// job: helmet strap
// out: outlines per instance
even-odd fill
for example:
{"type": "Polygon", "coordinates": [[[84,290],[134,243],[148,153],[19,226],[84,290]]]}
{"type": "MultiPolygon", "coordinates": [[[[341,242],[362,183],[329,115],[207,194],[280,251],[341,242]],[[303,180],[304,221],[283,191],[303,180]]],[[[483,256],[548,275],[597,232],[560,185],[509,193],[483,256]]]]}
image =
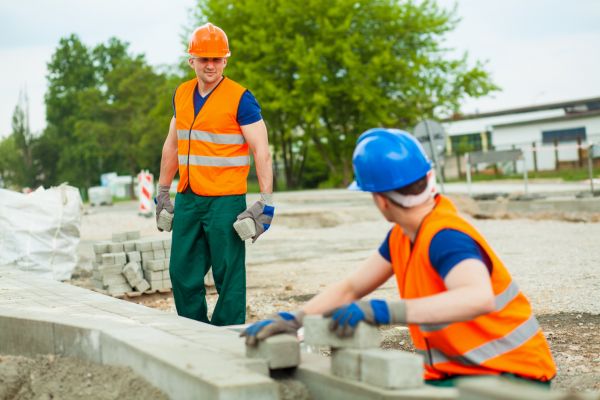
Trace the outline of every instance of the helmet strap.
{"type": "Polygon", "coordinates": [[[419,194],[415,195],[404,195],[396,191],[390,191],[381,193],[398,205],[404,208],[410,208],[418,206],[424,203],[435,196],[437,192],[436,185],[436,181],[435,172],[431,169],[427,174],[427,185],[424,191],[419,194]]]}

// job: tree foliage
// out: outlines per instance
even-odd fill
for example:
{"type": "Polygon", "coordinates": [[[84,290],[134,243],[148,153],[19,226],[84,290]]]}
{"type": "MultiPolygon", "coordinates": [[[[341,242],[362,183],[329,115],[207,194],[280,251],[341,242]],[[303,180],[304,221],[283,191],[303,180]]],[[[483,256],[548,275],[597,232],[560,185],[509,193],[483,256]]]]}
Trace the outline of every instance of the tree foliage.
{"type": "Polygon", "coordinates": [[[224,29],[228,34],[232,56],[226,72],[254,92],[261,104],[276,152],[284,164],[288,188],[300,185],[308,151],[317,151],[329,168],[330,180],[347,184],[352,178],[351,156],[357,136],[365,130],[376,126],[410,128],[420,119],[445,115],[457,111],[463,98],[482,96],[496,89],[481,63],[469,66],[466,54],[455,59],[443,45],[444,35],[454,28],[457,22],[452,10],[441,9],[434,0],[308,0],[300,2],[281,0],[198,0],[195,23],[200,24],[210,21],[224,29]]]}

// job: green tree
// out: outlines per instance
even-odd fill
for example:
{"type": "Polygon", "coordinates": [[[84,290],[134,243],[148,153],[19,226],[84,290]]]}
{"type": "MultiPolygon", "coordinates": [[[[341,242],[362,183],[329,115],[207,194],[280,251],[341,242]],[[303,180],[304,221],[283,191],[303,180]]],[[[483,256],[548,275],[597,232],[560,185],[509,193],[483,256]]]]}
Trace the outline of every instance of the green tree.
{"type": "Polygon", "coordinates": [[[19,160],[18,159],[17,149],[15,144],[14,135],[10,135],[0,140],[0,187],[14,187],[19,185],[18,179],[18,174],[15,170],[15,165],[18,165],[19,160]]]}
{"type": "Polygon", "coordinates": [[[299,2],[280,0],[199,0],[195,23],[200,24],[210,21],[222,27],[229,35],[232,57],[227,69],[230,75],[251,89],[260,101],[278,156],[283,159],[288,187],[295,187],[300,182],[307,151],[315,149],[328,166],[331,175],[330,180],[346,184],[352,180],[351,155],[357,136],[366,129],[378,126],[408,128],[421,118],[441,116],[457,110],[462,98],[482,96],[496,89],[480,62],[469,67],[466,54],[455,59],[443,45],[444,35],[456,26],[457,20],[453,11],[440,8],[434,0],[310,0],[299,2]]]}

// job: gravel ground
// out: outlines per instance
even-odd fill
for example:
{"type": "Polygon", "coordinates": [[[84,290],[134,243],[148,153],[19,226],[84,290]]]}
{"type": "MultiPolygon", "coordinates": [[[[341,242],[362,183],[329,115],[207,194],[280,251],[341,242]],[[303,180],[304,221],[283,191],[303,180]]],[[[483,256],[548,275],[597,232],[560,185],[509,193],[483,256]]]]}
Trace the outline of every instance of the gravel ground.
{"type": "MultiPolygon", "coordinates": [[[[487,237],[492,247],[504,262],[521,288],[529,298],[551,345],[559,370],[554,387],[582,390],[599,389],[600,375],[600,281],[598,269],[600,265],[600,223],[562,221],[563,213],[546,212],[542,219],[538,213],[530,219],[521,211],[519,220],[505,214],[501,219],[471,219],[472,223],[487,237]]],[[[369,194],[332,191],[284,192],[276,196],[276,215],[271,229],[254,244],[247,247],[248,322],[256,321],[280,310],[294,310],[326,286],[354,270],[360,262],[377,249],[390,227],[373,206],[369,194]]],[[[93,241],[109,239],[113,231],[141,230],[143,236],[157,235],[153,219],[136,216],[133,202],[91,210],[84,216],[80,249],[81,269],[89,268],[93,241]]],[[[129,300],[171,312],[175,312],[171,295],[156,295],[133,298],[129,300]]],[[[391,280],[373,293],[373,297],[396,299],[398,294],[395,282],[391,280]]],[[[480,216],[476,203],[464,197],[452,196],[462,212],[480,216]]],[[[214,306],[218,295],[212,288],[206,296],[210,307],[214,306]]],[[[73,283],[86,286],[86,279],[78,279],[73,283]]],[[[599,220],[594,214],[587,221],[599,220]]],[[[255,198],[249,195],[249,202],[255,198]]]]}

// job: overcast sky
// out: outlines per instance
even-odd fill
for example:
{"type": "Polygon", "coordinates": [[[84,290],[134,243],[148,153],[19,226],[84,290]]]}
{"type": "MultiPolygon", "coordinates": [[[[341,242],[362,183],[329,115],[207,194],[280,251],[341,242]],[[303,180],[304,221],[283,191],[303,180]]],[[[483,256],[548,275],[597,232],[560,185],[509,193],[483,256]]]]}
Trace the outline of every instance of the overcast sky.
{"type": "MultiPolygon", "coordinates": [[[[464,102],[463,112],[486,111],[564,100],[600,96],[600,0],[458,0],[458,14],[462,19],[457,29],[448,36],[447,45],[459,52],[468,51],[470,60],[485,60],[495,82],[504,90],[492,97],[464,102]]],[[[45,125],[45,109],[43,98],[46,88],[46,65],[61,38],[75,32],[87,46],[93,46],[113,36],[130,43],[130,49],[136,53],[144,53],[151,64],[174,64],[182,53],[180,37],[189,17],[188,9],[195,4],[195,0],[17,0],[0,0],[0,137],[8,135],[11,130],[11,117],[18,99],[19,89],[25,88],[29,97],[31,126],[34,131],[41,131],[45,125]]],[[[456,0],[438,0],[442,6],[452,7],[456,0]]]]}

